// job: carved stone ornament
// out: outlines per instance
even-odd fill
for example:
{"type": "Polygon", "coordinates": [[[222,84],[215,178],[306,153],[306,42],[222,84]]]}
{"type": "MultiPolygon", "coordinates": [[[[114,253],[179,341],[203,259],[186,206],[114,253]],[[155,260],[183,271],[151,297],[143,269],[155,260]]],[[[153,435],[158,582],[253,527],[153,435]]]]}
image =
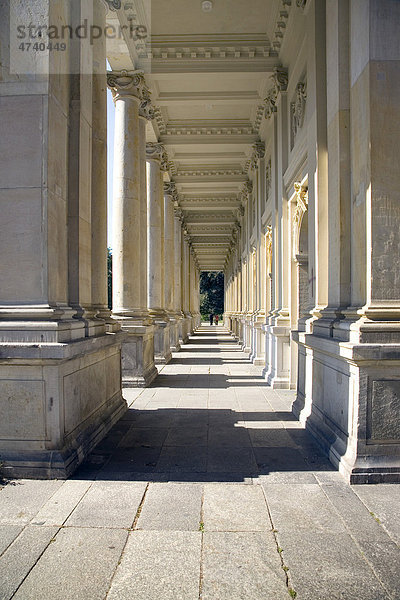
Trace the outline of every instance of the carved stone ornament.
{"type": "Polygon", "coordinates": [[[258,168],[258,160],[263,158],[265,154],[265,146],[264,142],[260,141],[258,141],[253,144],[252,149],[252,155],[250,165],[250,167],[254,170],[258,168]]]}
{"type": "Polygon", "coordinates": [[[268,199],[270,195],[272,182],[272,169],[271,158],[268,159],[266,166],[266,198],[268,199]]]}
{"type": "Polygon", "coordinates": [[[145,82],[142,91],[142,100],[139,107],[139,115],[143,117],[148,120],[152,120],[156,117],[155,111],[151,103],[151,93],[145,82]]]}
{"type": "Polygon", "coordinates": [[[122,5],[122,4],[121,0],[103,0],[104,5],[109,9],[112,11],[115,11],[120,9],[122,5]]]}
{"type": "Polygon", "coordinates": [[[297,84],[296,91],[296,97],[295,101],[291,103],[291,117],[292,137],[293,141],[296,137],[298,131],[302,126],[304,121],[307,93],[306,84],[301,82],[297,84]]]}
{"type": "Polygon", "coordinates": [[[274,72],[271,78],[273,82],[273,87],[269,91],[264,101],[265,108],[264,113],[265,118],[270,118],[273,113],[276,112],[276,104],[277,98],[279,93],[287,90],[288,80],[288,72],[286,68],[282,67],[275,67],[274,72]]]}
{"type": "Polygon", "coordinates": [[[264,110],[264,114],[265,118],[269,119],[276,110],[276,102],[277,96],[275,88],[272,88],[268,93],[265,99],[264,100],[265,109],[264,110]]]}
{"type": "Polygon", "coordinates": [[[178,194],[175,182],[171,181],[169,182],[164,182],[164,195],[171,196],[174,202],[175,201],[176,201],[178,197],[178,194]]]}
{"type": "Polygon", "coordinates": [[[304,8],[306,4],[307,0],[296,0],[296,3],[297,7],[304,9],[304,8]]]}
{"type": "Polygon", "coordinates": [[[115,71],[107,72],[107,86],[111,89],[114,99],[119,96],[128,95],[132,95],[138,98],[141,98],[145,84],[144,76],[142,71],[132,71],[122,70],[120,71],[115,71]]]}
{"type": "Polygon", "coordinates": [[[295,200],[296,204],[293,215],[293,253],[294,259],[299,252],[299,238],[301,225],[303,217],[305,213],[308,209],[308,187],[303,185],[299,182],[295,182],[294,187],[296,196],[295,200]]]}
{"type": "Polygon", "coordinates": [[[146,159],[152,159],[160,161],[160,166],[161,170],[166,171],[168,170],[168,156],[165,149],[164,145],[160,143],[146,142],[146,159]]]}
{"type": "Polygon", "coordinates": [[[275,67],[274,72],[271,78],[273,80],[274,86],[276,89],[276,93],[283,92],[287,90],[288,80],[288,72],[287,68],[283,67],[275,67]]]}
{"type": "Polygon", "coordinates": [[[244,184],[239,196],[241,201],[241,204],[244,205],[247,203],[248,199],[251,194],[253,189],[253,185],[251,181],[247,180],[244,184]]]}

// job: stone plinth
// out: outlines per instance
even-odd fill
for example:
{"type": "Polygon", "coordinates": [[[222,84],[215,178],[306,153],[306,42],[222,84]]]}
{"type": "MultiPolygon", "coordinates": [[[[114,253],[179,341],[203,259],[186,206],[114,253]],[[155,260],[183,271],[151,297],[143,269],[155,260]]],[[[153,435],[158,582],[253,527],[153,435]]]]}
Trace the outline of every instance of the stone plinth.
{"type": "Polygon", "coordinates": [[[124,334],[116,333],[64,344],[2,344],[0,348],[0,454],[3,474],[7,477],[46,478],[65,478],[72,474],[88,453],[101,439],[126,410],[126,404],[121,393],[121,346],[124,334]]]}

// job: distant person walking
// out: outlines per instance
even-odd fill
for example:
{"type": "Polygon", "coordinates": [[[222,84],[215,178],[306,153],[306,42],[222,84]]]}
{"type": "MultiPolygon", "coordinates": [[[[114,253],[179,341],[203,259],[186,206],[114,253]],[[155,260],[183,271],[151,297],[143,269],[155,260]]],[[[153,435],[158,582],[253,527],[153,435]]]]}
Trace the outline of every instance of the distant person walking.
{"type": "Polygon", "coordinates": [[[209,316],[210,326],[214,325],[213,324],[213,321],[214,315],[211,313],[209,316]]]}
{"type": "Polygon", "coordinates": [[[217,327],[218,325],[219,320],[219,316],[217,313],[215,316],[215,323],[217,327]]]}

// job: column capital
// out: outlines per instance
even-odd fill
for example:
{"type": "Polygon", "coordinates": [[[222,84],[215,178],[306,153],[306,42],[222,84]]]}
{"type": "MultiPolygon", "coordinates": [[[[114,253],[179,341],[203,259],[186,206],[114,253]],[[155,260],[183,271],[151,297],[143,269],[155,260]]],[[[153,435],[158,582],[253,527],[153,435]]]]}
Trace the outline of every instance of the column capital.
{"type": "Polygon", "coordinates": [[[247,180],[244,184],[240,193],[239,197],[241,201],[241,204],[244,205],[247,201],[249,197],[253,190],[253,185],[251,181],[247,180]]]}
{"type": "Polygon", "coordinates": [[[178,195],[178,194],[175,182],[171,181],[169,182],[164,182],[164,195],[166,196],[170,196],[173,202],[177,201],[178,195]]]}
{"type": "Polygon", "coordinates": [[[164,145],[158,142],[154,143],[155,142],[146,142],[146,158],[149,160],[155,160],[160,162],[160,167],[162,171],[167,171],[169,166],[168,161],[168,156],[166,151],[164,145]]]}
{"type": "Polygon", "coordinates": [[[265,108],[264,113],[265,118],[270,118],[275,111],[276,113],[276,103],[279,93],[287,91],[288,79],[288,70],[284,67],[274,67],[274,73],[270,76],[273,83],[272,87],[269,91],[264,101],[265,108]]]}
{"type": "Polygon", "coordinates": [[[155,117],[155,111],[153,106],[151,102],[151,93],[145,81],[144,82],[142,92],[142,100],[139,107],[139,115],[147,120],[152,121],[155,117]]]}
{"type": "Polygon", "coordinates": [[[122,4],[121,0],[102,0],[103,4],[104,4],[105,8],[109,9],[114,12],[120,9],[122,5],[122,4]]]}
{"type": "Polygon", "coordinates": [[[250,161],[250,167],[253,171],[254,170],[258,168],[258,161],[263,158],[264,158],[265,154],[265,143],[261,141],[256,141],[252,146],[252,153],[250,161]]]}
{"type": "Polygon", "coordinates": [[[144,76],[142,71],[135,71],[122,70],[118,71],[107,71],[107,85],[111,90],[115,101],[122,97],[134,97],[140,99],[142,98],[143,88],[145,84],[144,76]]]}

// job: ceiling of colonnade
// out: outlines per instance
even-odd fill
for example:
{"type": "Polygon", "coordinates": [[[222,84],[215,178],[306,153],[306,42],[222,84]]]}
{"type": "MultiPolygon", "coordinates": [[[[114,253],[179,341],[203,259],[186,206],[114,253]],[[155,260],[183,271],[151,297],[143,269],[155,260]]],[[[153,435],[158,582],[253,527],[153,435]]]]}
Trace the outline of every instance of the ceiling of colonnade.
{"type": "Polygon", "coordinates": [[[107,53],[112,69],[143,69],[157,117],[148,125],[148,141],[160,141],[165,145],[170,163],[168,177],[176,183],[186,228],[201,270],[222,270],[233,239],[240,211],[241,193],[248,179],[254,143],[259,140],[264,108],[263,101],[271,84],[270,74],[278,63],[278,53],[291,2],[282,0],[213,0],[204,6],[203,0],[122,0],[120,9],[108,14],[108,21],[133,22],[145,26],[150,35],[144,40],[108,43],[107,53]]]}

